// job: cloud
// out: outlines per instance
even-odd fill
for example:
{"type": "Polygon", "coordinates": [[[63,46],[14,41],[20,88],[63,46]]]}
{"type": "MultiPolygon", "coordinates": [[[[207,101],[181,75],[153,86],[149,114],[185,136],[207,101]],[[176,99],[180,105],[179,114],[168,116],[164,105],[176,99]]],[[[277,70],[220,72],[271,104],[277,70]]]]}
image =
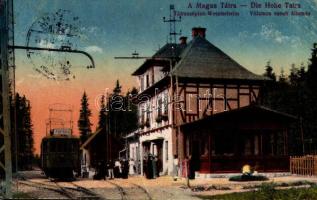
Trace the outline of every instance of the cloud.
{"type": "Polygon", "coordinates": [[[286,35],[282,34],[283,33],[276,29],[275,28],[273,24],[265,24],[267,25],[262,25],[261,31],[259,35],[266,39],[275,41],[276,42],[280,44],[285,42],[289,42],[290,41],[290,37],[286,35]]]}
{"type": "Polygon", "coordinates": [[[82,27],[79,29],[83,32],[89,33],[92,34],[96,34],[96,33],[101,31],[99,27],[93,26],[89,26],[91,27],[82,27]]]}
{"type": "Polygon", "coordinates": [[[39,47],[44,48],[55,48],[55,45],[52,43],[46,40],[41,40],[39,44],[39,47]]]}
{"type": "Polygon", "coordinates": [[[103,51],[104,50],[100,47],[96,46],[87,46],[86,48],[85,46],[85,51],[92,53],[102,53],[103,51]]]}
{"type": "Polygon", "coordinates": [[[298,36],[292,35],[287,35],[282,32],[276,28],[275,24],[271,23],[269,23],[261,26],[260,30],[257,32],[251,33],[247,31],[243,31],[238,34],[239,39],[242,41],[252,38],[253,40],[262,41],[278,44],[279,45],[284,44],[288,44],[295,48],[301,45],[302,45],[302,41],[298,36]]]}

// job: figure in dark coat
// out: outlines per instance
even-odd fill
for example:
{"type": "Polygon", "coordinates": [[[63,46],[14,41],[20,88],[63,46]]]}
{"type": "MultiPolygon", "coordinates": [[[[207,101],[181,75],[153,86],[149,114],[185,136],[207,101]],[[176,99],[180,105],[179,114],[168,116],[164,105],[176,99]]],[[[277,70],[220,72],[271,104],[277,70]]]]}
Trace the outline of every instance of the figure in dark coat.
{"type": "Polygon", "coordinates": [[[153,167],[152,160],[153,158],[151,154],[149,154],[148,157],[147,161],[147,165],[146,169],[147,167],[146,178],[148,179],[152,179],[153,177],[153,167]]]}
{"type": "Polygon", "coordinates": [[[117,178],[121,178],[122,176],[122,168],[121,164],[119,160],[116,160],[114,166],[114,177],[117,178]]]}
{"type": "Polygon", "coordinates": [[[124,160],[122,163],[122,178],[127,179],[128,178],[129,168],[129,164],[128,160],[124,160]]]}
{"type": "Polygon", "coordinates": [[[146,157],[144,157],[143,162],[143,176],[147,177],[147,161],[146,157]]]}
{"type": "Polygon", "coordinates": [[[114,169],[113,171],[114,165],[113,163],[110,159],[107,164],[108,176],[109,179],[113,179],[114,177],[114,169]]]}
{"type": "Polygon", "coordinates": [[[157,176],[157,160],[156,156],[153,156],[152,160],[153,174],[153,175],[154,180],[157,176]]]}
{"type": "Polygon", "coordinates": [[[157,168],[156,172],[157,170],[156,176],[159,177],[160,175],[159,174],[162,168],[162,164],[161,159],[156,158],[156,167],[157,165],[156,170],[157,168]]]}
{"type": "Polygon", "coordinates": [[[105,178],[104,168],[101,161],[100,160],[97,164],[96,168],[96,172],[94,176],[93,175],[93,179],[98,180],[103,179],[101,178],[105,178]]]}

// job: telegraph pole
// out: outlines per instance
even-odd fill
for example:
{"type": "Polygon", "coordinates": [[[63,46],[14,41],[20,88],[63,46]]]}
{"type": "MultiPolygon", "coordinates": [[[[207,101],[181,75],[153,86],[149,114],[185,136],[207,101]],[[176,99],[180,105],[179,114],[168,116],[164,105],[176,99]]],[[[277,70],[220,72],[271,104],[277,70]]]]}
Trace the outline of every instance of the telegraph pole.
{"type": "Polygon", "coordinates": [[[0,168],[4,169],[5,175],[5,198],[12,198],[11,186],[12,178],[12,171],[11,148],[11,129],[10,104],[9,93],[10,89],[9,84],[9,67],[11,60],[10,54],[14,54],[14,51],[9,51],[8,47],[9,35],[10,24],[9,21],[9,14],[12,14],[12,0],[0,0],[0,36],[1,34],[0,41],[0,73],[2,81],[2,84],[0,89],[2,102],[2,112],[0,112],[0,115],[2,119],[2,124],[0,124],[0,132],[3,139],[3,144],[1,144],[0,151],[1,155],[4,151],[4,161],[0,161],[0,168]]]}
{"type": "Polygon", "coordinates": [[[175,7],[172,3],[170,6],[170,10],[169,19],[165,19],[167,18],[163,17],[163,22],[165,22],[169,23],[170,32],[169,33],[169,39],[170,43],[172,43],[176,44],[176,37],[177,35],[181,35],[181,31],[177,32],[176,31],[176,22],[181,22],[181,18],[180,16],[177,20],[175,17],[175,13],[174,15],[175,9],[175,7]]]}

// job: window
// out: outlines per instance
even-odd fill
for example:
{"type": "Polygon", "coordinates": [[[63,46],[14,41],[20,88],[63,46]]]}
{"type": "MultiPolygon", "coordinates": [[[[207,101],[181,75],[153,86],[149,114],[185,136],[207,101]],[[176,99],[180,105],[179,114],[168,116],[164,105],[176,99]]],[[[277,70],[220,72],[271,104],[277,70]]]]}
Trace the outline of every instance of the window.
{"type": "Polygon", "coordinates": [[[146,119],[145,123],[146,127],[150,128],[148,127],[150,127],[151,120],[150,116],[151,118],[151,108],[149,103],[146,108],[146,119]]]}
{"type": "Polygon", "coordinates": [[[165,154],[166,160],[170,159],[168,157],[168,141],[165,141],[165,154]]]}
{"type": "Polygon", "coordinates": [[[159,98],[158,101],[157,105],[158,107],[157,109],[158,115],[159,116],[163,115],[162,114],[162,106],[163,106],[162,102],[162,98],[159,98]]]}
{"type": "Polygon", "coordinates": [[[141,109],[140,113],[141,112],[140,120],[141,118],[140,122],[142,125],[145,121],[144,117],[145,119],[144,111],[141,109]]]}
{"type": "Polygon", "coordinates": [[[134,155],[135,155],[134,147],[132,147],[131,150],[131,155],[130,155],[132,159],[135,159],[134,155]]]}
{"type": "Polygon", "coordinates": [[[214,146],[215,144],[215,154],[217,155],[230,156],[234,155],[234,144],[235,142],[232,137],[231,134],[225,133],[220,133],[215,135],[215,141],[214,146]]]}
{"type": "Polygon", "coordinates": [[[169,96],[165,95],[164,95],[163,99],[164,97],[162,104],[162,108],[163,106],[165,107],[161,109],[165,109],[164,110],[163,114],[167,116],[168,114],[168,97],[169,96]]]}
{"type": "Polygon", "coordinates": [[[52,152],[56,152],[56,142],[55,141],[51,141],[50,143],[49,141],[49,151],[52,152]]]}
{"type": "Polygon", "coordinates": [[[147,73],[146,78],[146,87],[148,88],[150,86],[149,81],[149,75],[147,73]]]}
{"type": "Polygon", "coordinates": [[[144,79],[142,75],[140,78],[140,91],[143,91],[144,89],[144,79]]]}
{"type": "Polygon", "coordinates": [[[197,112],[197,96],[196,94],[188,93],[186,95],[186,108],[185,108],[187,113],[190,114],[196,114],[197,112]]]}

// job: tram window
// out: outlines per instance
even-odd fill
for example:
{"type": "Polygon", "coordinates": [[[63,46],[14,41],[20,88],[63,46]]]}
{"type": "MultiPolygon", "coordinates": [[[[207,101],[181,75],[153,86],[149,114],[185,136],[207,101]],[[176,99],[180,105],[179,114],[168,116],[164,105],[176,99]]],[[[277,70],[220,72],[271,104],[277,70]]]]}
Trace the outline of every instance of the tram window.
{"type": "Polygon", "coordinates": [[[59,140],[57,148],[57,152],[62,152],[63,150],[63,142],[60,142],[59,140]]]}
{"type": "Polygon", "coordinates": [[[70,150],[71,152],[75,152],[76,147],[76,143],[75,142],[71,142],[70,145],[71,149],[70,150]]]}
{"type": "Polygon", "coordinates": [[[66,148],[67,144],[66,142],[61,142],[60,147],[60,152],[65,152],[65,151],[67,147],[66,148]]]}
{"type": "Polygon", "coordinates": [[[73,145],[72,141],[69,141],[67,144],[67,151],[69,152],[73,152],[73,145]]]}
{"type": "Polygon", "coordinates": [[[56,152],[56,142],[55,141],[51,141],[49,144],[49,148],[50,152],[56,152]]]}

